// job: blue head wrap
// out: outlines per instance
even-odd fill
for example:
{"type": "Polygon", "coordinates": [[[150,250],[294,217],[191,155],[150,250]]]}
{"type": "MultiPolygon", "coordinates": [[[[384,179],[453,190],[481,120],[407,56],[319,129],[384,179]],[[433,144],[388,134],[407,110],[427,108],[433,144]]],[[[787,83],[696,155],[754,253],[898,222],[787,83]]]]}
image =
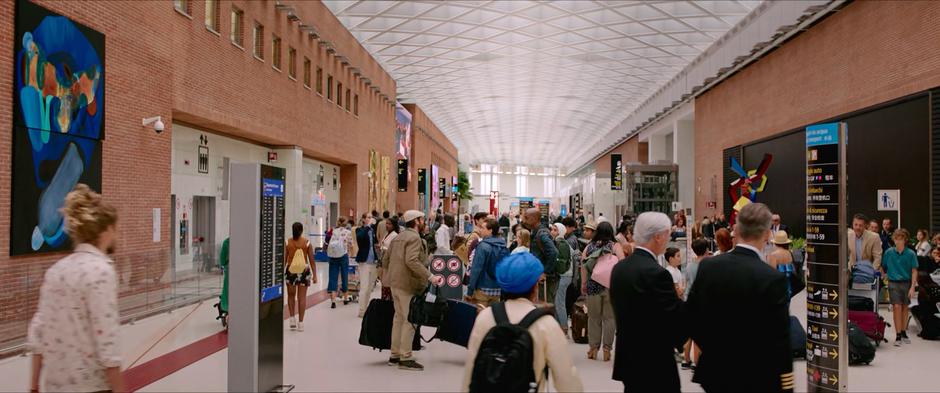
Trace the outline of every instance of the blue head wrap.
{"type": "Polygon", "coordinates": [[[496,278],[503,292],[515,294],[520,294],[529,292],[536,284],[542,276],[544,269],[540,261],[532,254],[528,252],[519,252],[521,253],[512,254],[499,261],[496,268],[496,278]]]}

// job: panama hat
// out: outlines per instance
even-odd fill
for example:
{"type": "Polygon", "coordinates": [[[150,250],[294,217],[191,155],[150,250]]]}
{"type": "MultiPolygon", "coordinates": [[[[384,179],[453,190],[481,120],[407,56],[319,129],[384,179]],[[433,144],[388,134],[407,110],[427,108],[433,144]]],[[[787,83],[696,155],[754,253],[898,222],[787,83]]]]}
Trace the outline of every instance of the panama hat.
{"type": "Polygon", "coordinates": [[[773,242],[774,244],[781,245],[790,244],[791,242],[786,231],[779,231],[774,234],[773,242]]]}

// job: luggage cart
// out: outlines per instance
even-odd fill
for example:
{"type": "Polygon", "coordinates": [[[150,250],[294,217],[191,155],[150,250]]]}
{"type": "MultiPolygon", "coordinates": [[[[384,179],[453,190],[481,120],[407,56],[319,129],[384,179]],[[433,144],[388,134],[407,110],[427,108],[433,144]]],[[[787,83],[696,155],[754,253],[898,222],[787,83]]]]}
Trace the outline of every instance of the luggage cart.
{"type": "Polygon", "coordinates": [[[348,268],[348,290],[346,294],[348,300],[354,302],[358,303],[359,299],[360,285],[359,272],[358,263],[351,259],[348,268]]]}
{"type": "Polygon", "coordinates": [[[865,297],[872,300],[874,307],[873,312],[878,313],[879,299],[881,290],[880,285],[881,280],[880,276],[876,276],[876,280],[871,283],[852,283],[848,290],[848,295],[853,296],[865,297]]]}

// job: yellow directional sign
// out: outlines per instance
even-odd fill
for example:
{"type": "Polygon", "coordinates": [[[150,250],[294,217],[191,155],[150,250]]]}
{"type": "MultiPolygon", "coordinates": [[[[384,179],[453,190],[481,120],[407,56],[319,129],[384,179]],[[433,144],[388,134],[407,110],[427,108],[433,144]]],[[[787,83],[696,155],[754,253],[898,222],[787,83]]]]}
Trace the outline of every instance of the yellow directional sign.
{"type": "Polygon", "coordinates": [[[831,384],[836,385],[838,384],[838,378],[834,375],[829,375],[829,379],[828,380],[831,384]]]}
{"type": "Polygon", "coordinates": [[[830,299],[832,300],[836,300],[838,297],[838,293],[836,290],[832,290],[829,294],[830,299]]]}
{"type": "Polygon", "coordinates": [[[833,330],[829,332],[829,337],[830,337],[832,341],[834,341],[838,340],[838,333],[835,331],[833,330]]]}
{"type": "Polygon", "coordinates": [[[838,351],[835,349],[830,349],[830,350],[829,354],[832,359],[837,359],[838,357],[838,351]]]}
{"type": "Polygon", "coordinates": [[[830,308],[829,311],[830,316],[834,319],[838,317],[838,311],[834,308],[830,308]]]}

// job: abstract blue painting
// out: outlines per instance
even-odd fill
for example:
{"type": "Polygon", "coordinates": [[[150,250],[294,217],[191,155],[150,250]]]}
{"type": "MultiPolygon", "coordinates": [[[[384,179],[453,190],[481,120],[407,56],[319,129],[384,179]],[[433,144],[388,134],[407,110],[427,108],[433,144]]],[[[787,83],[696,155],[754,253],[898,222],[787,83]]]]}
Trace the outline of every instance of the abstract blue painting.
{"type": "Polygon", "coordinates": [[[26,0],[18,0],[16,9],[14,95],[12,212],[10,238],[10,255],[17,255],[66,249],[70,246],[60,211],[65,195],[81,182],[100,192],[101,187],[102,141],[104,137],[105,92],[104,35],[26,0]]]}

